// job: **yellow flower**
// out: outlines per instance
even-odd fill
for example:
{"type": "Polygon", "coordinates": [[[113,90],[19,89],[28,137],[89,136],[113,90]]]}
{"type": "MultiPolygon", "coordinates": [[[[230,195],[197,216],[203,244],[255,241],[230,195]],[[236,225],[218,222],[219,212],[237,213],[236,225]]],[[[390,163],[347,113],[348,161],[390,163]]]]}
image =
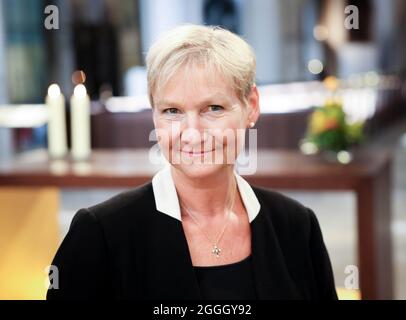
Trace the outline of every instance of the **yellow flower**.
{"type": "Polygon", "coordinates": [[[326,99],[325,104],[324,106],[326,107],[330,107],[335,105],[335,101],[334,98],[330,97],[326,99]]]}
{"type": "Polygon", "coordinates": [[[313,134],[317,134],[322,132],[325,130],[326,118],[325,114],[321,111],[319,109],[312,114],[310,122],[310,129],[313,134]]]}

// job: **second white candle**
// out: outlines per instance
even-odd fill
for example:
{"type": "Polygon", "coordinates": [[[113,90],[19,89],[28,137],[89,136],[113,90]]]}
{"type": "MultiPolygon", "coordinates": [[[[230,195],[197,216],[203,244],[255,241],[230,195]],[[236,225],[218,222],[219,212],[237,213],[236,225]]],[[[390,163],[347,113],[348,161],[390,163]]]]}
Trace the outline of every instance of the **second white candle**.
{"type": "Polygon", "coordinates": [[[90,99],[83,84],[78,84],[74,89],[74,93],[71,98],[71,132],[72,154],[73,158],[77,160],[81,160],[86,159],[90,156],[91,150],[91,143],[90,120],[90,99]]]}

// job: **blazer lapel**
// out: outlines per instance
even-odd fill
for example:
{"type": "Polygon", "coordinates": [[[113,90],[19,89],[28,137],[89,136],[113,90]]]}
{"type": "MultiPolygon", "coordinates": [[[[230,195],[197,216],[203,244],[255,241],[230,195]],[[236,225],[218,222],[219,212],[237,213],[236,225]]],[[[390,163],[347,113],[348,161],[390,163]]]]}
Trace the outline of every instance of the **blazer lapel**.
{"type": "Polygon", "coordinates": [[[252,242],[253,273],[257,294],[257,298],[261,300],[299,299],[299,295],[290,275],[281,249],[279,245],[273,225],[267,207],[262,204],[261,210],[256,218],[251,222],[252,242]]]}
{"type": "Polygon", "coordinates": [[[154,243],[153,257],[151,264],[159,262],[160,267],[154,270],[152,274],[153,278],[151,280],[154,284],[154,295],[160,299],[182,299],[199,300],[202,298],[200,290],[193,266],[186,238],[183,230],[182,223],[178,220],[159,212],[154,212],[156,218],[154,236],[150,238],[154,243]]]}
{"type": "Polygon", "coordinates": [[[185,298],[192,300],[201,300],[202,297],[199,285],[195,273],[186,237],[183,228],[182,223],[176,223],[179,229],[177,233],[180,239],[176,241],[176,245],[182,244],[179,252],[179,261],[182,261],[179,265],[179,273],[183,274],[187,292],[185,292],[185,298]]]}

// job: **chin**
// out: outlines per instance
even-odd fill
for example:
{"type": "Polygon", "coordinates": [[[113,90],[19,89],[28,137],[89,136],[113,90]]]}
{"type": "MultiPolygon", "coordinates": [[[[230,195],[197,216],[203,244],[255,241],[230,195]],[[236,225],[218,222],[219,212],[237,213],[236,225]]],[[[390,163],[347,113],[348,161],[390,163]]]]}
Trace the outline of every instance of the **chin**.
{"type": "Polygon", "coordinates": [[[203,178],[213,176],[217,174],[221,171],[226,169],[228,165],[222,164],[196,164],[192,163],[194,164],[173,164],[172,166],[181,172],[186,176],[190,178],[202,179],[203,178]]]}

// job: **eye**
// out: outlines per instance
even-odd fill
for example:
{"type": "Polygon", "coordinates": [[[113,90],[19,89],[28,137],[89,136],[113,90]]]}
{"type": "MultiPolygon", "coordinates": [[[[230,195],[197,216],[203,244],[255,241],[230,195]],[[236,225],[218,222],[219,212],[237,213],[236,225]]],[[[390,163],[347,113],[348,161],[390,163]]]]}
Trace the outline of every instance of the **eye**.
{"type": "Polygon", "coordinates": [[[211,105],[207,108],[209,108],[209,111],[217,112],[222,111],[225,109],[222,106],[218,105],[211,105]]]}
{"type": "Polygon", "coordinates": [[[180,111],[176,108],[175,108],[171,107],[173,108],[168,108],[163,110],[162,112],[163,114],[167,114],[172,115],[180,113],[178,112],[180,111]]]}

